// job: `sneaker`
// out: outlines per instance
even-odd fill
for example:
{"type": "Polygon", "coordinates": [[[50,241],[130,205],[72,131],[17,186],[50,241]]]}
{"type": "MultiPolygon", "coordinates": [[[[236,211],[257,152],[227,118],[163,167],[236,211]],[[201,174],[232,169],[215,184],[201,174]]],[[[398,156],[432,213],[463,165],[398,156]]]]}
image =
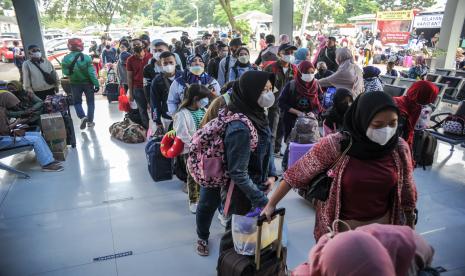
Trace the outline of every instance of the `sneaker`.
{"type": "Polygon", "coordinates": [[[189,209],[192,214],[196,214],[197,204],[198,203],[190,203],[189,205],[189,209]]]}
{"type": "Polygon", "coordinates": [[[80,129],[82,130],[86,128],[88,122],[88,118],[86,117],[85,117],[81,118],[81,120],[80,129]]]}
{"type": "Polygon", "coordinates": [[[42,171],[47,172],[57,172],[62,171],[65,169],[59,164],[61,163],[53,162],[48,165],[44,166],[42,169],[42,171]]]}
{"type": "Polygon", "coordinates": [[[224,227],[226,227],[227,226],[228,218],[223,215],[224,214],[219,213],[217,217],[220,222],[220,224],[224,227]]]}
{"type": "Polygon", "coordinates": [[[197,254],[201,256],[208,256],[209,254],[208,245],[208,241],[206,240],[198,239],[197,241],[197,245],[196,250],[197,254]]]}
{"type": "Polygon", "coordinates": [[[187,183],[184,183],[182,190],[184,193],[188,194],[188,190],[187,183]]]}
{"type": "Polygon", "coordinates": [[[95,126],[95,122],[87,122],[87,127],[90,128],[94,127],[95,126]]]}

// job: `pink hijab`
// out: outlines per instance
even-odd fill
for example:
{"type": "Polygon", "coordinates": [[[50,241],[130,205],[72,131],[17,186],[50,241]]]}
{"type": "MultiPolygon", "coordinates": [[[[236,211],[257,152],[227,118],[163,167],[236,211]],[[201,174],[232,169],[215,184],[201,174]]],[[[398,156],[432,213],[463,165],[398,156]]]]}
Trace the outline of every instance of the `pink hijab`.
{"type": "Polygon", "coordinates": [[[318,38],[319,44],[316,50],[315,54],[313,58],[312,62],[316,67],[317,60],[318,62],[318,57],[322,49],[324,49],[326,46],[327,39],[324,35],[320,35],[318,38]]]}
{"type": "Polygon", "coordinates": [[[406,226],[383,225],[379,224],[372,224],[365,226],[359,227],[355,230],[337,234],[334,238],[330,238],[328,235],[322,236],[318,242],[312,249],[309,254],[309,261],[297,267],[292,273],[293,276],[320,276],[353,275],[398,275],[402,276],[407,275],[411,266],[413,260],[419,269],[431,263],[433,254],[432,248],[417,234],[410,228],[406,226]],[[421,259],[420,263],[415,259],[421,259]]]}

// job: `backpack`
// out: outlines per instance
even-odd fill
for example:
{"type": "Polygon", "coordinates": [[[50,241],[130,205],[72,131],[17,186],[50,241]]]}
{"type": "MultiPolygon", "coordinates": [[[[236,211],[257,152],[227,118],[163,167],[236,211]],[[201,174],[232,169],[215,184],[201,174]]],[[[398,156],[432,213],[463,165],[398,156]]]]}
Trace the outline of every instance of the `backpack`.
{"type": "Polygon", "coordinates": [[[312,144],[317,142],[320,138],[319,128],[318,121],[315,115],[312,112],[311,115],[303,117],[298,117],[292,130],[289,136],[289,142],[301,144],[312,144]]]}
{"type": "Polygon", "coordinates": [[[323,98],[322,103],[321,102],[323,108],[327,110],[328,109],[332,107],[333,103],[333,99],[334,95],[336,92],[336,88],[334,87],[328,87],[325,93],[324,94],[323,98]]]}
{"type": "Polygon", "coordinates": [[[133,122],[126,117],[122,122],[117,122],[111,125],[109,129],[111,136],[123,142],[132,144],[137,143],[141,143],[145,142],[146,136],[146,130],[141,126],[133,122]]]}
{"type": "Polygon", "coordinates": [[[251,139],[250,148],[253,152],[257,146],[258,140],[257,132],[251,121],[245,115],[238,113],[234,114],[226,109],[221,109],[217,117],[208,123],[194,134],[192,138],[187,161],[187,167],[193,178],[200,186],[208,188],[222,187],[230,183],[230,179],[225,158],[224,137],[228,122],[240,121],[247,125],[251,134],[251,139]]]}
{"type": "Polygon", "coordinates": [[[420,116],[415,126],[415,130],[423,130],[428,128],[429,127],[428,125],[430,121],[431,115],[433,111],[431,107],[432,106],[427,105],[425,106],[423,106],[421,112],[420,116]]]}
{"type": "Polygon", "coordinates": [[[145,152],[148,165],[148,169],[149,173],[154,181],[158,181],[171,180],[173,176],[173,159],[165,158],[162,154],[160,149],[161,143],[161,136],[155,136],[147,142],[145,149],[145,152]]]}
{"type": "Polygon", "coordinates": [[[431,166],[433,163],[436,150],[437,146],[437,139],[429,132],[425,130],[414,131],[413,153],[413,157],[416,163],[416,166],[422,166],[424,170],[427,166],[431,166]]]}
{"type": "Polygon", "coordinates": [[[461,116],[457,115],[450,115],[442,122],[442,127],[445,133],[461,136],[465,136],[465,118],[461,116]]]}

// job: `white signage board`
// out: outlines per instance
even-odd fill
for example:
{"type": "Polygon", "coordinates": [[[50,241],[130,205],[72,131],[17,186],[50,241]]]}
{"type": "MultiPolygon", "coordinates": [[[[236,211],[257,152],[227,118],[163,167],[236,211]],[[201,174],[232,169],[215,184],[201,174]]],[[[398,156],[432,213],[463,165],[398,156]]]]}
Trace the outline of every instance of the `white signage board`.
{"type": "Polygon", "coordinates": [[[416,28],[420,29],[425,28],[441,28],[442,18],[443,20],[443,14],[436,14],[432,15],[421,15],[415,16],[414,21],[413,27],[416,28]]]}

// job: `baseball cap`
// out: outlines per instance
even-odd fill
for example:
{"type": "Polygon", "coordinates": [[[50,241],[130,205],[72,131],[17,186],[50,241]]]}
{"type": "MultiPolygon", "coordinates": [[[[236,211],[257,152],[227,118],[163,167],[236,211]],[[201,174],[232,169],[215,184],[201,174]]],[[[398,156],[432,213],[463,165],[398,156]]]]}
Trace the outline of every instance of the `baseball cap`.
{"type": "Polygon", "coordinates": [[[297,47],[296,47],[291,44],[287,43],[288,44],[283,44],[279,46],[278,52],[289,50],[295,50],[293,51],[297,50],[297,47]]]}

